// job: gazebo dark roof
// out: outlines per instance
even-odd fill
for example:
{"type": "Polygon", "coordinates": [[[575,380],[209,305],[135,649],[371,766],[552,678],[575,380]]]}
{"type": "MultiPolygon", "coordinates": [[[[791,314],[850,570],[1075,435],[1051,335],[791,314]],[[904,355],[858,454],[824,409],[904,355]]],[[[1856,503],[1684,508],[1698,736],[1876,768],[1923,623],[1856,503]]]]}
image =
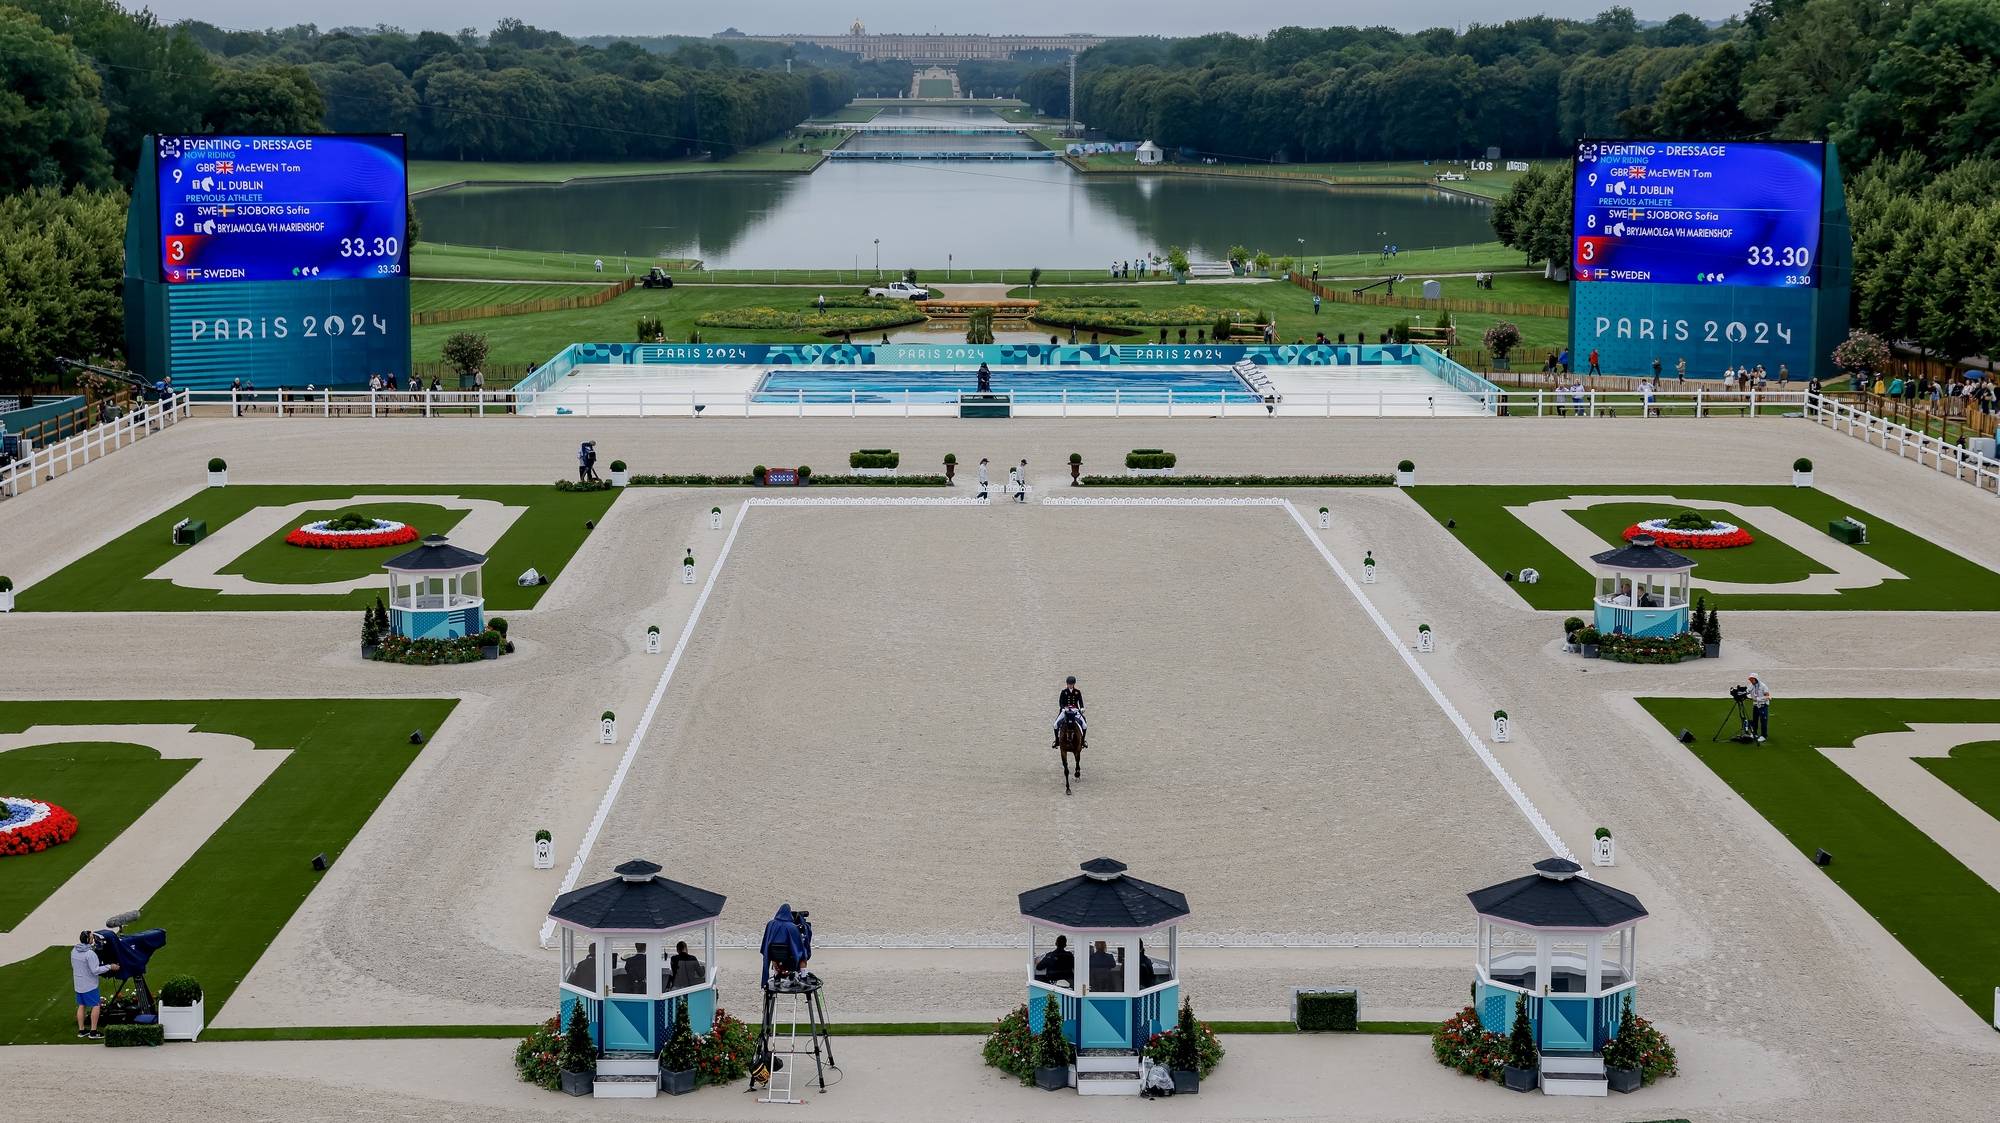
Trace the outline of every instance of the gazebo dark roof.
{"type": "Polygon", "coordinates": [[[384,569],[406,572],[441,571],[458,570],[483,565],[487,559],[485,555],[449,545],[444,536],[435,534],[424,537],[421,545],[384,563],[384,569]]]}
{"type": "Polygon", "coordinates": [[[1638,899],[1629,893],[1576,876],[1582,868],[1575,862],[1564,858],[1551,858],[1535,863],[1536,873],[1466,894],[1479,915],[1528,928],[1605,930],[1627,926],[1649,915],[1638,899]]]}
{"type": "Polygon", "coordinates": [[[634,859],[616,867],[617,877],[573,890],[558,897],[547,915],[570,926],[597,931],[645,931],[664,932],[718,917],[726,898],[722,895],[660,877],[661,866],[648,861],[634,859]]]}
{"type": "Polygon", "coordinates": [[[1694,568],[1695,560],[1675,551],[1659,546],[1651,535],[1640,534],[1633,537],[1627,546],[1593,555],[1592,561],[1601,566],[1625,570],[1646,571],[1669,571],[1694,568]]]}
{"type": "Polygon", "coordinates": [[[1080,875],[1019,894],[1020,911],[1032,919],[1071,929],[1097,931],[1145,931],[1178,921],[1191,912],[1183,893],[1127,876],[1125,864],[1103,856],[1082,864],[1080,875]]]}

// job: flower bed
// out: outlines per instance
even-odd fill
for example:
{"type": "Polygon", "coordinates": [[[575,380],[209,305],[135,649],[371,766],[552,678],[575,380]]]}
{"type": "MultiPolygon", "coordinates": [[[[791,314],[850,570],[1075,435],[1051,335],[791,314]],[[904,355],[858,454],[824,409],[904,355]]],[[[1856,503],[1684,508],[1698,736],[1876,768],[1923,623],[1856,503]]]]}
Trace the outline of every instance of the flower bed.
{"type": "Polygon", "coordinates": [[[482,659],[480,637],[475,635],[445,639],[429,638],[412,639],[403,635],[391,634],[383,637],[372,658],[377,661],[419,665],[433,665],[477,662],[482,659]]]}
{"type": "Polygon", "coordinates": [[[416,541],[420,535],[415,528],[403,523],[354,515],[343,515],[332,519],[306,524],[285,536],[286,543],[298,547],[318,549],[360,549],[402,545],[416,541]]]}
{"type": "MultiPolygon", "coordinates": [[[[1224,1055],[1224,1048],[1206,1022],[1196,1022],[1197,1074],[1204,1078],[1210,1075],[1224,1055]]],[[[1182,1031],[1177,1027],[1153,1035],[1148,1041],[1143,1051],[1145,1057],[1153,1063],[1176,1067],[1177,1035],[1182,1031]]]]}
{"type": "Polygon", "coordinates": [[[1693,631],[1665,637],[1645,637],[1620,634],[1602,634],[1596,641],[1601,659],[1632,663],[1676,663],[1702,657],[1702,637],[1693,631]]]}
{"type": "Polygon", "coordinates": [[[1623,533],[1623,538],[1628,541],[1642,535],[1652,536],[1657,544],[1672,549],[1719,549],[1746,546],[1754,541],[1753,536],[1733,524],[1703,520],[1707,525],[1705,529],[1677,527],[1671,524],[1681,520],[1678,516],[1674,519],[1656,519],[1643,521],[1627,528],[1623,533]]]}
{"type": "Polygon", "coordinates": [[[77,832],[78,823],[73,814],[59,806],[26,797],[0,796],[0,856],[17,856],[37,853],[71,840],[77,832]]]}
{"type": "Polygon", "coordinates": [[[985,1063],[1019,1079],[1023,1084],[1032,1083],[1034,1076],[1034,1040],[1029,1026],[1028,1008],[1024,1004],[997,1020],[983,1047],[982,1054],[985,1063]]]}
{"type": "Polygon", "coordinates": [[[1433,1056],[1441,1064],[1482,1080],[1499,1080],[1507,1060],[1507,1039],[1485,1030],[1475,1009],[1467,1005],[1457,1014],[1445,1020],[1432,1035],[1433,1056]]]}

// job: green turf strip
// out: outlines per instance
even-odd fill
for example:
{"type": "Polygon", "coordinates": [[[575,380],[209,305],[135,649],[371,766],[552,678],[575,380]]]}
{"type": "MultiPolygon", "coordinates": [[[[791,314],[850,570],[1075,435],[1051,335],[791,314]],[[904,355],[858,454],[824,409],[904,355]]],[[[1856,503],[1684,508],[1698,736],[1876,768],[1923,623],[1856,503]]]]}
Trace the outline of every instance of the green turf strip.
{"type": "MultiPolygon", "coordinates": [[[[1867,523],[1870,543],[1856,548],[1904,576],[1873,586],[1830,594],[1762,593],[1706,594],[1712,607],[1741,610],[2000,611],[2000,583],[1995,573],[1873,514],[1814,489],[1775,485],[1698,486],[1656,484],[1648,485],[1452,485],[1411,487],[1406,493],[1440,523],[1456,520],[1449,533],[1496,573],[1534,568],[1541,572],[1538,584],[1513,583],[1509,586],[1535,609],[1581,612],[1592,604],[1592,576],[1505,509],[1573,495],[1667,494],[1700,505],[1703,500],[1778,508],[1822,533],[1829,522],[1851,515],[1867,523]]],[[[1694,589],[1702,594],[1705,551],[1695,551],[1694,589]]],[[[1713,562],[1727,580],[1741,580],[1730,560],[1713,562]]],[[[1775,572],[1784,574],[1782,555],[1770,554],[1775,572]]],[[[1742,549],[1757,550],[1763,542],[1742,549]]]]}
{"type": "MultiPolygon", "coordinates": [[[[182,517],[206,522],[212,534],[254,507],[327,500],[324,510],[342,509],[338,500],[360,494],[446,495],[489,500],[526,509],[488,553],[484,594],[489,612],[533,607],[548,586],[518,587],[513,578],[531,567],[554,579],[589,534],[585,523],[602,520],[619,491],[560,492],[552,486],[433,485],[344,485],[242,485],[199,489],[165,513],[147,521],[45,579],[17,593],[17,611],[282,611],[360,609],[386,593],[386,584],[344,594],[278,595],[226,595],[213,590],[189,589],[147,576],[183,548],[171,544],[171,527],[182,517]]],[[[358,576],[336,552],[284,546],[279,533],[251,548],[232,564],[254,568],[259,578],[277,581],[324,581],[315,567],[335,566],[335,578],[358,576]]],[[[396,510],[393,505],[368,505],[370,512],[396,510]]],[[[365,551],[391,558],[399,550],[365,551]]],[[[551,477],[564,466],[551,465],[551,477]]]]}
{"type": "Polygon", "coordinates": [[[1957,746],[1945,758],[1917,758],[1917,762],[1995,819],[2000,821],[2000,741],[1988,741],[1957,746]]]}
{"type": "MultiPolygon", "coordinates": [[[[1780,698],[1771,706],[1772,739],[1755,747],[1707,740],[1728,700],[1643,698],[1638,701],[1669,730],[1690,729],[1698,738],[1687,747],[1807,856],[1825,848],[1835,859],[1823,872],[1803,863],[1789,867],[1793,877],[1829,876],[1984,1020],[1991,1015],[1994,987],[2000,986],[2000,892],[1816,750],[1849,747],[1861,736],[1906,730],[1911,723],[2000,722],[2000,700],[1780,698]]],[[[1973,753],[1982,786],[1991,791],[1994,775],[1990,752],[1973,753]]]]}
{"type": "Polygon", "coordinates": [[[1641,521],[1669,516],[1691,509],[1713,521],[1729,522],[1750,533],[1753,539],[1749,545],[1722,549],[1692,549],[1680,551],[1697,561],[1696,572],[1710,580],[1733,582],[1775,582],[1796,580],[1831,570],[1730,512],[1718,508],[1678,507],[1664,513],[1658,504],[1602,504],[1571,513],[1573,518],[1599,536],[1609,547],[1625,545],[1624,531],[1641,521]]]}
{"type": "Polygon", "coordinates": [[[383,574],[382,563],[412,549],[415,543],[360,549],[331,549],[294,546],[285,541],[286,534],[308,524],[348,513],[408,524],[421,535],[450,534],[468,512],[424,504],[402,503],[376,504],[370,503],[308,511],[244,552],[219,571],[226,574],[239,574],[256,581],[275,583],[303,583],[339,581],[383,574]]]}
{"type": "Polygon", "coordinates": [[[0,858],[0,930],[12,929],[130,825],[198,762],[191,760],[164,760],[152,749],[130,743],[72,742],[20,748],[0,753],[0,794],[38,799],[61,806],[76,816],[80,829],[71,841],[34,854],[0,858]]]}
{"type": "MultiPolygon", "coordinates": [[[[436,732],[456,704],[455,700],[419,699],[256,700],[0,702],[0,731],[13,732],[35,725],[130,723],[193,725],[197,731],[245,736],[260,748],[290,748],[289,757],[148,901],[108,901],[78,924],[99,924],[109,914],[142,906],[141,928],[166,928],[169,944],[153,957],[148,976],[156,982],[186,972],[203,984],[208,1015],[212,1020],[319,880],[309,860],[322,852],[335,861],[421,749],[408,743],[410,731],[436,732]]],[[[65,944],[0,969],[0,1045],[74,1040],[74,1001],[65,944]]]]}

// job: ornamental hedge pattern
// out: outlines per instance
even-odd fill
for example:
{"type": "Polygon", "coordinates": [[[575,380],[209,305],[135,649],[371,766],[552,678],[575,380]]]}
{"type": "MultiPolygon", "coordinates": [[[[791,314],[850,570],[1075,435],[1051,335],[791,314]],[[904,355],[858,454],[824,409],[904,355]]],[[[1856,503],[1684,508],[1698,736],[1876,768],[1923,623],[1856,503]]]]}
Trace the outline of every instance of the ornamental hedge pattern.
{"type": "Polygon", "coordinates": [[[22,856],[43,851],[71,840],[80,826],[74,815],[60,806],[26,797],[0,796],[0,856],[22,856]]]}

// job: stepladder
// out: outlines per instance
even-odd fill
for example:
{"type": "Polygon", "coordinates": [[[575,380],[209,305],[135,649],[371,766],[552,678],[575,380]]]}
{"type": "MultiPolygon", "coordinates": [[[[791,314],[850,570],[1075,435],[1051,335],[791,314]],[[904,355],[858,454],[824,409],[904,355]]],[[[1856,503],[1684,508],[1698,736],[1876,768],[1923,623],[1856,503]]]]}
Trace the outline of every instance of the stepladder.
{"type": "Polygon", "coordinates": [[[760,1082],[765,1086],[759,1103],[801,1104],[799,1093],[805,1089],[796,1083],[803,1058],[810,1057],[815,1070],[809,1081],[821,1094],[827,1090],[826,1068],[835,1067],[819,979],[809,974],[787,974],[774,977],[765,987],[757,1060],[753,1063],[749,1086],[754,1091],[760,1082]]]}

